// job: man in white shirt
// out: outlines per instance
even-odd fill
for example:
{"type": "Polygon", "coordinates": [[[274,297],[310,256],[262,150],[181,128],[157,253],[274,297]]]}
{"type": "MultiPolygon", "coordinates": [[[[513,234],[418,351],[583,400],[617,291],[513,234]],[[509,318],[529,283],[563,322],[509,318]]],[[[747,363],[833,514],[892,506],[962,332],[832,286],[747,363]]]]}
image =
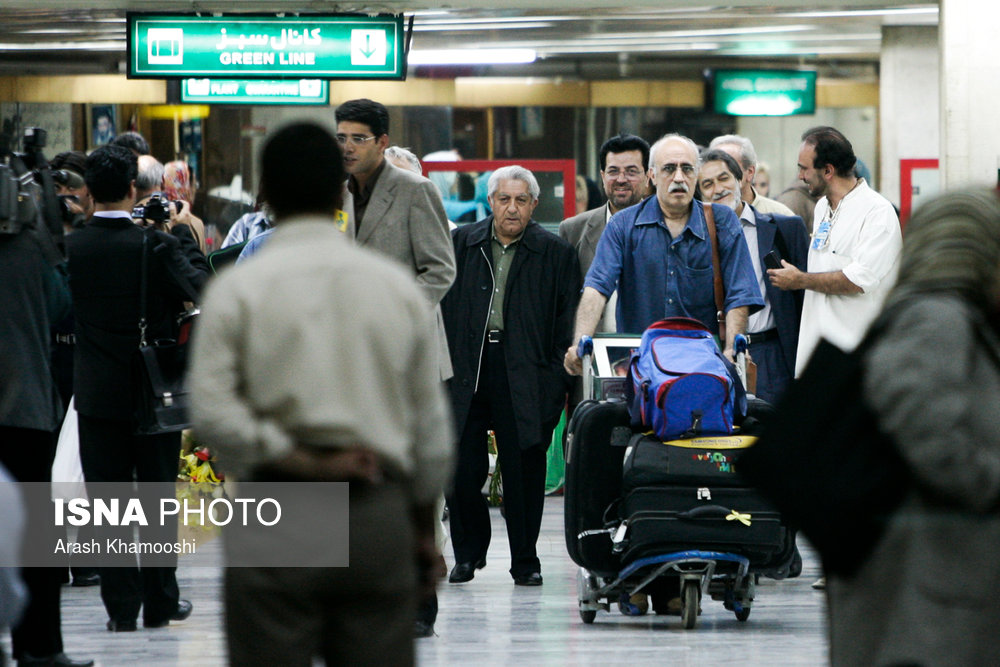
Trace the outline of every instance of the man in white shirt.
{"type": "Polygon", "coordinates": [[[783,268],[768,270],[771,283],[782,289],[806,289],[796,363],[796,376],[800,375],[820,339],[824,338],[847,352],[852,350],[861,340],[868,327],[879,311],[886,295],[895,281],[902,241],[898,218],[891,203],[872,189],[853,173],[856,158],[852,146],[844,135],[832,127],[816,127],[804,133],[798,159],[798,174],[812,195],[820,197],[815,208],[813,233],[805,272],[783,260],[783,268]]]}
{"type": "Polygon", "coordinates": [[[439,371],[434,311],[406,268],[370,249],[356,247],[339,229],[335,213],[343,207],[343,190],[323,185],[344,182],[344,163],[337,140],[318,124],[302,123],[287,126],[269,138],[261,153],[262,190],[274,212],[276,230],[260,254],[218,276],[204,300],[190,377],[192,416],[198,435],[214,445],[228,471],[265,481],[269,476],[298,481],[350,481],[350,566],[346,568],[283,567],[279,568],[233,567],[226,574],[226,614],[230,662],[243,665],[310,664],[317,653],[329,664],[412,664],[414,620],[418,599],[418,581],[432,589],[439,560],[433,541],[434,503],[450,476],[454,437],[439,371]]]}

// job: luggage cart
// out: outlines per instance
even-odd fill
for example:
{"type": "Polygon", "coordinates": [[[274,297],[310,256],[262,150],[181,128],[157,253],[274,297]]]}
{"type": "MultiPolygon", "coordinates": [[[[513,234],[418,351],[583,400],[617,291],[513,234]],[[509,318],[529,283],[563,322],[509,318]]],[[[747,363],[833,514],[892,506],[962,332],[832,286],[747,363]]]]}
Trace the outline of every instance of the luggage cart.
{"type": "MultiPolygon", "coordinates": [[[[581,566],[577,575],[577,592],[580,617],[585,624],[593,623],[599,610],[610,611],[612,603],[627,599],[632,594],[646,591],[653,582],[662,577],[675,576],[680,579],[681,623],[686,630],[696,627],[702,597],[707,597],[720,602],[742,622],[749,618],[755,595],[756,577],[746,556],[720,551],[691,549],[641,557],[626,564],[615,573],[594,571],[581,566]]],[[[581,338],[577,351],[583,363],[583,399],[613,402],[625,401],[625,377],[618,372],[620,365],[615,353],[629,352],[639,346],[640,337],[632,336],[599,335],[581,338]]],[[[586,531],[577,536],[606,539],[610,542],[612,551],[619,551],[628,529],[627,521],[616,526],[586,531]]],[[[741,381],[745,376],[746,338],[737,335],[735,346],[741,381]]]]}

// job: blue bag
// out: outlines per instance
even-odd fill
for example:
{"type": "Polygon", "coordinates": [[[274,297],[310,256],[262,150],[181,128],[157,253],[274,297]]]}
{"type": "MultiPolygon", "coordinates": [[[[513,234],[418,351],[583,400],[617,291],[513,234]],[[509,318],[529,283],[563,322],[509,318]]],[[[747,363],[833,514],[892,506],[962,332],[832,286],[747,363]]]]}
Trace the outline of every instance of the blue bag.
{"type": "Polygon", "coordinates": [[[711,333],[701,322],[687,318],[668,318],[653,324],[643,333],[640,346],[632,355],[629,368],[628,396],[632,428],[651,431],[662,440],[703,435],[730,435],[746,412],[746,395],[732,365],[722,354],[711,333]]]}

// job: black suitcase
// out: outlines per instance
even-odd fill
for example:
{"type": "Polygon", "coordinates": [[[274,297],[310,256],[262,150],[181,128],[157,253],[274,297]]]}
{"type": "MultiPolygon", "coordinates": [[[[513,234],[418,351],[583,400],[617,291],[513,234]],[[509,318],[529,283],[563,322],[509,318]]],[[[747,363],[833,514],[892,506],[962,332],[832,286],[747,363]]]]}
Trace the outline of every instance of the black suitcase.
{"type": "Polygon", "coordinates": [[[614,576],[622,566],[618,555],[612,552],[611,536],[604,529],[617,524],[618,513],[613,506],[621,495],[622,461],[628,437],[631,433],[626,404],[619,402],[600,402],[591,400],[582,402],[577,406],[567,427],[565,459],[564,524],[568,554],[574,562],[600,576],[614,576]],[[617,445],[612,443],[613,439],[622,439],[617,445]]]}
{"type": "Polygon", "coordinates": [[[694,486],[698,485],[719,486],[746,486],[737,474],[740,456],[756,439],[748,436],[734,436],[702,437],[664,442],[653,436],[636,434],[631,439],[624,458],[622,487],[625,493],[640,487],[666,485],[694,486]]]}
{"type": "Polygon", "coordinates": [[[782,522],[779,512],[750,488],[677,486],[638,487],[625,495],[621,505],[621,517],[627,521],[627,529],[622,546],[622,563],[630,563],[639,558],[678,551],[699,550],[733,553],[748,557],[752,571],[765,572],[782,569],[791,560],[794,550],[794,536],[782,522]]]}

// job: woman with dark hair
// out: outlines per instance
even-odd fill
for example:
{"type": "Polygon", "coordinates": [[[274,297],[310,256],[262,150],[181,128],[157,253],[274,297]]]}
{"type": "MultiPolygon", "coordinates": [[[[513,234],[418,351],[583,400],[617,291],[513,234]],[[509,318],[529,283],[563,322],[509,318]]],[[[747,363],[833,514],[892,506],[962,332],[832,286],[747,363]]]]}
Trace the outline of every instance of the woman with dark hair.
{"type": "Polygon", "coordinates": [[[1000,545],[1000,283],[1000,199],[986,188],[957,191],[938,197],[920,209],[907,225],[897,283],[885,301],[892,319],[864,357],[865,397],[877,416],[880,429],[893,440],[908,469],[911,486],[870,558],[853,577],[828,575],[832,664],[837,665],[981,665],[994,663],[1000,653],[1000,608],[996,603],[1000,578],[995,556],[1000,545]]]}

